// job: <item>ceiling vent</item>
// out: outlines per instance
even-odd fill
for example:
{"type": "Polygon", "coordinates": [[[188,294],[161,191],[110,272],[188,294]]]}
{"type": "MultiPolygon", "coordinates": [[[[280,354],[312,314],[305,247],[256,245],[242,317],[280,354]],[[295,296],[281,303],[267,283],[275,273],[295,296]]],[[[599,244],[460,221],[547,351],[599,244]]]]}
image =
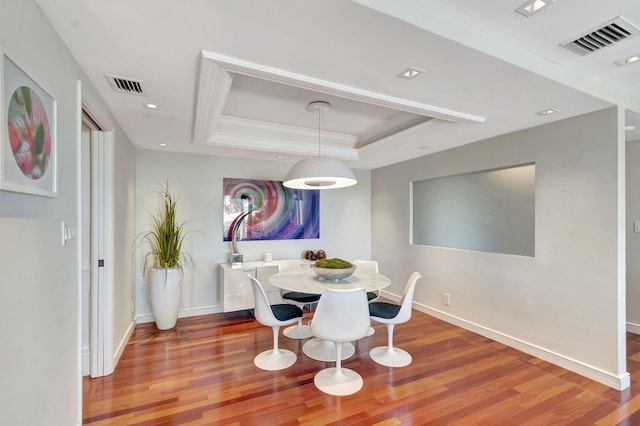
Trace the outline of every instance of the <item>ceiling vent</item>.
{"type": "Polygon", "coordinates": [[[107,79],[115,92],[124,93],[142,96],[146,96],[146,94],[142,80],[139,80],[127,78],[106,74],[107,79]]]}
{"type": "Polygon", "coordinates": [[[592,30],[577,38],[561,43],[562,46],[576,53],[584,56],[595,52],[624,40],[640,34],[640,29],[627,21],[622,17],[616,17],[616,18],[604,24],[598,28],[592,30]]]}

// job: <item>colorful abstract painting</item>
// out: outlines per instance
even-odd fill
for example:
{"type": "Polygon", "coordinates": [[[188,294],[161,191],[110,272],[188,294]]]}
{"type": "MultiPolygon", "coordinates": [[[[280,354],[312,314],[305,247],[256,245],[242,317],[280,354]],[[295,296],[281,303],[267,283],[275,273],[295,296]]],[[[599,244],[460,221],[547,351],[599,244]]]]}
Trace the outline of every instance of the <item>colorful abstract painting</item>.
{"type": "Polygon", "coordinates": [[[9,140],[14,159],[21,172],[28,178],[34,180],[40,179],[48,168],[51,152],[51,134],[47,114],[38,95],[27,86],[21,86],[13,92],[9,106],[7,123],[8,127],[9,140]]]}
{"type": "Polygon", "coordinates": [[[46,196],[56,196],[56,154],[55,149],[56,101],[46,92],[28,75],[6,56],[2,55],[4,75],[4,91],[2,98],[5,106],[4,113],[4,129],[1,140],[2,144],[0,151],[0,189],[46,196]]]}
{"type": "Polygon", "coordinates": [[[223,210],[224,241],[231,241],[232,237],[231,232],[237,220],[245,213],[251,211],[240,224],[237,239],[244,240],[319,239],[319,190],[296,190],[287,188],[279,181],[223,178],[223,210]]]}

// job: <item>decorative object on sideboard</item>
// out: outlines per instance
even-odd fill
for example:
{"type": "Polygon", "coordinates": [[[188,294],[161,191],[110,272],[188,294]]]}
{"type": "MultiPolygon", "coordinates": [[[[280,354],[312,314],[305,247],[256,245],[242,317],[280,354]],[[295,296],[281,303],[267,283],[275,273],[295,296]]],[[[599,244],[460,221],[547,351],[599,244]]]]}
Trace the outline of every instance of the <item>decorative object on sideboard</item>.
{"type": "Polygon", "coordinates": [[[237,245],[238,234],[243,220],[254,211],[250,210],[247,212],[241,213],[236,219],[233,224],[231,234],[232,234],[232,238],[231,242],[232,246],[232,252],[230,256],[230,262],[235,266],[241,266],[243,259],[243,255],[239,251],[237,245]]]}
{"type": "Polygon", "coordinates": [[[314,251],[312,250],[306,250],[303,255],[303,258],[307,260],[312,260],[312,261],[324,259],[327,257],[326,252],[323,250],[314,251]]]}

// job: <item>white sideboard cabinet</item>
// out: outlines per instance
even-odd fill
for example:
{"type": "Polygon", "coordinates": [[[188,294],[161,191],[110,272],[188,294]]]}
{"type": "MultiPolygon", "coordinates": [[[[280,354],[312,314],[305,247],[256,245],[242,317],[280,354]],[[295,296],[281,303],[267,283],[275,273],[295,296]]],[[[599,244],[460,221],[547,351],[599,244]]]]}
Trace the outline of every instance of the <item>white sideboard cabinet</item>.
{"type": "MultiPolygon", "coordinates": [[[[219,283],[221,283],[223,294],[223,312],[229,312],[254,308],[254,298],[250,280],[247,275],[248,274],[258,279],[262,285],[264,289],[270,304],[284,303],[281,298],[279,289],[271,285],[268,280],[271,275],[278,272],[278,260],[270,262],[259,261],[249,262],[244,262],[241,266],[233,267],[231,263],[219,264],[219,283]]],[[[310,262],[300,259],[301,267],[309,267],[310,262]]]]}

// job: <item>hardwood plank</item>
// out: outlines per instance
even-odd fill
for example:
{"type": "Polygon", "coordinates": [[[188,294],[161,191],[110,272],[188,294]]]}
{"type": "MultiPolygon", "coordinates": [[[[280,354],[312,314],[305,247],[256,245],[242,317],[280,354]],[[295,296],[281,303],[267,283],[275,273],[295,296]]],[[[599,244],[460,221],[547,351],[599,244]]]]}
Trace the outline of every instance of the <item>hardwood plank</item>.
{"type": "Polygon", "coordinates": [[[640,425],[640,336],[628,335],[628,371],[632,374],[631,389],[619,392],[506,346],[414,310],[411,322],[395,327],[394,343],[413,354],[411,366],[396,369],[380,366],[369,359],[368,352],[372,347],[386,345],[386,326],[374,323],[375,334],[356,343],[356,354],[343,362],[343,366],[357,371],[364,379],[364,388],[354,395],[339,397],[323,394],[312,383],[318,370],[334,364],[312,361],[302,353],[302,342],[280,336],[280,346],[296,352],[298,360],[292,367],[278,372],[261,371],[253,365],[254,356],[272,345],[272,330],[255,322],[246,312],[210,315],[181,319],[174,330],[158,331],[152,323],[137,326],[115,372],[111,376],[93,380],[85,378],[83,391],[84,425],[301,425],[361,424],[386,426],[426,424],[443,425],[640,425]]]}

